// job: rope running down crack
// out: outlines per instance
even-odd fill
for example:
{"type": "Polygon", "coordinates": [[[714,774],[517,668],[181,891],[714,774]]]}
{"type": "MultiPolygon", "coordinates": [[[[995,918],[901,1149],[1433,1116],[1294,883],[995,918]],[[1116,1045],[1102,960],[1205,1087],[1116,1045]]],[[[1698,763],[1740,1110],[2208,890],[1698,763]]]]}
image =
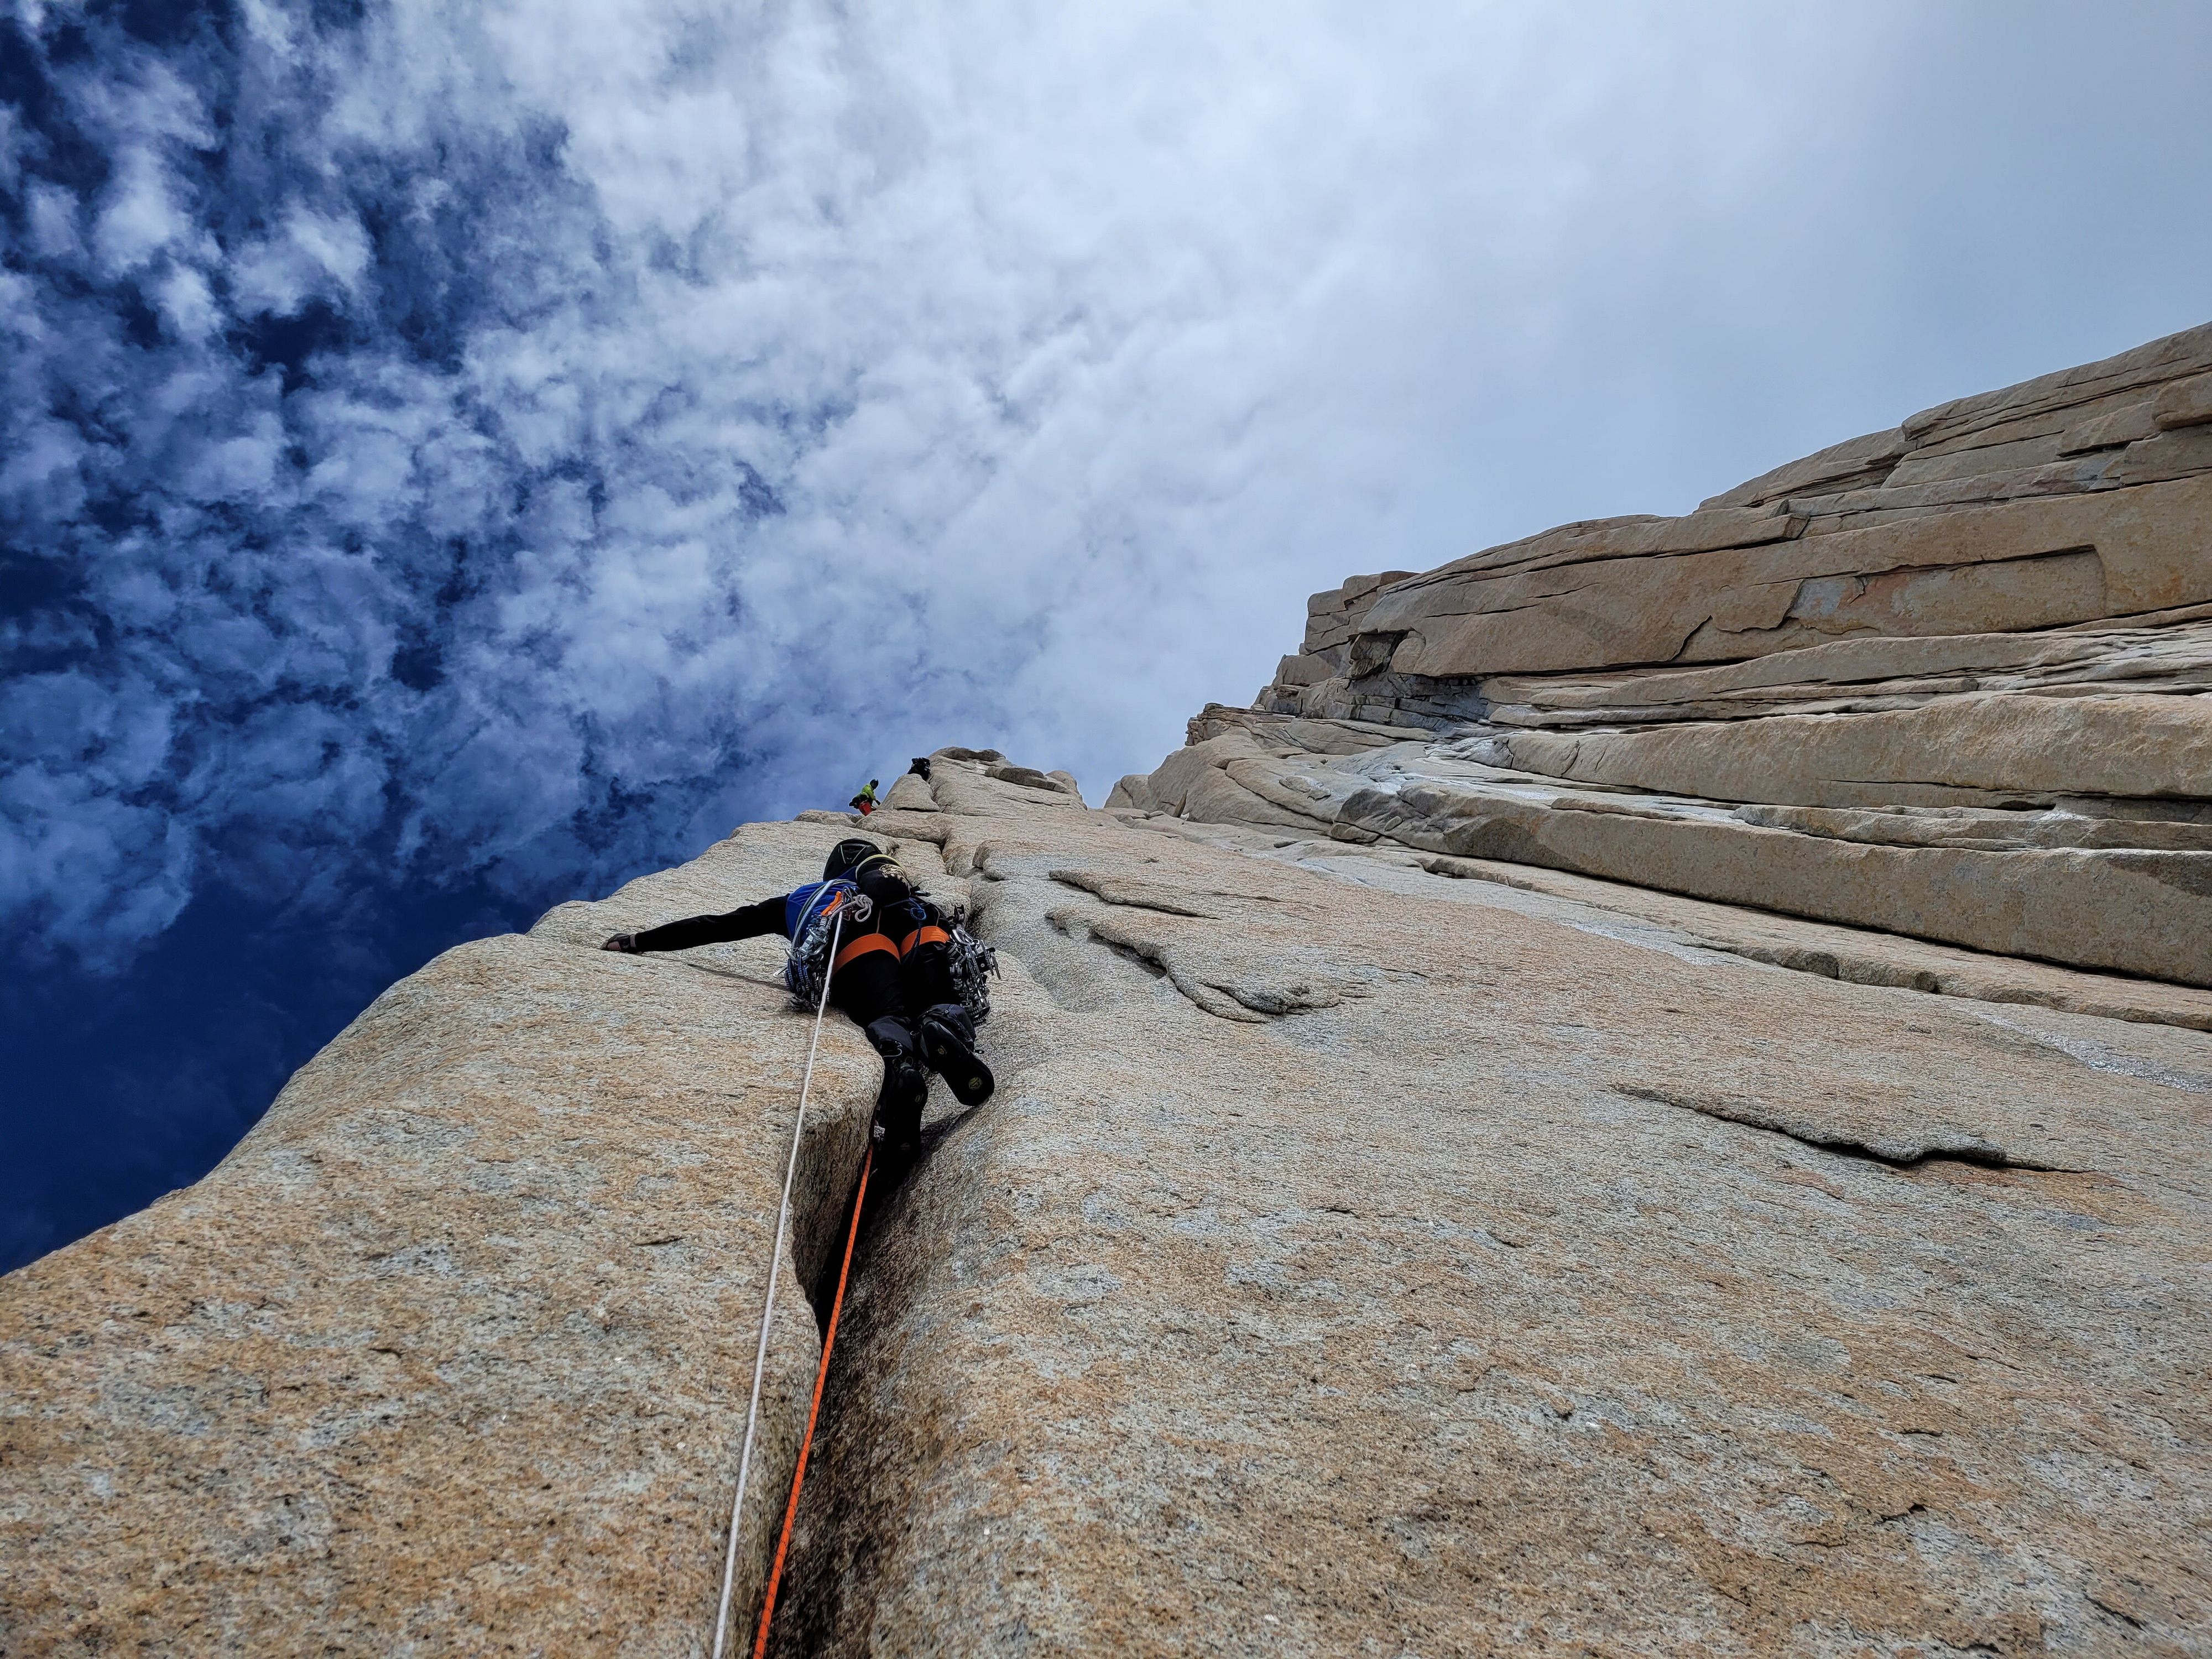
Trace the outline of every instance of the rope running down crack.
{"type": "Polygon", "coordinates": [[[841,913],[836,918],[825,963],[822,994],[809,1048],[773,1241],[744,1437],[732,1513],[713,1650],[714,1659],[724,1659],[742,1510],[757,1431],[760,1403],[777,1285],[809,1092],[823,1020],[830,1004],[830,992],[844,918],[841,913]]]}

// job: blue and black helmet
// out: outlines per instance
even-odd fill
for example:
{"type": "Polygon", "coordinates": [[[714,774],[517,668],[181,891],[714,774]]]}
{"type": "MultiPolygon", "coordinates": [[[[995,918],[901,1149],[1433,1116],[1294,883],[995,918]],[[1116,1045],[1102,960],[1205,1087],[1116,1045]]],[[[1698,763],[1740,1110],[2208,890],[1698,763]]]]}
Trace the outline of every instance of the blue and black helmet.
{"type": "Polygon", "coordinates": [[[848,838],[839,842],[830,852],[823,868],[823,879],[828,881],[848,877],[864,860],[884,855],[884,848],[864,838],[848,838]]]}

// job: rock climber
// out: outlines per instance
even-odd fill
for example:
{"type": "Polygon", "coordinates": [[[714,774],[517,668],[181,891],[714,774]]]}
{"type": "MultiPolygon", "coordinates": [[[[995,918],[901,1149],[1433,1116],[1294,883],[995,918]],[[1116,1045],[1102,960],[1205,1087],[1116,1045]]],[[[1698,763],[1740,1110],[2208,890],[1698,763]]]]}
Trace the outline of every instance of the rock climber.
{"type": "Polygon", "coordinates": [[[857,837],[841,841],[827,857],[822,880],[721,915],[706,915],[609,938],[601,948],[626,954],[671,951],[777,933],[789,938],[808,916],[810,902],[830,881],[850,880],[868,902],[866,917],[847,926],[830,975],[830,1001],[862,1028],[885,1064],[876,1112],[878,1158],[892,1186],[918,1156],[920,1120],[927,1101],[929,1069],[940,1073],[963,1105],[980,1105],[995,1088],[991,1069],[976,1052],[975,1024],[955,986],[948,920],[889,854],[872,842],[857,837]]]}
{"type": "Polygon", "coordinates": [[[848,805],[865,817],[872,812],[878,804],[878,792],[879,781],[872,779],[864,788],[853,798],[848,805]]]}

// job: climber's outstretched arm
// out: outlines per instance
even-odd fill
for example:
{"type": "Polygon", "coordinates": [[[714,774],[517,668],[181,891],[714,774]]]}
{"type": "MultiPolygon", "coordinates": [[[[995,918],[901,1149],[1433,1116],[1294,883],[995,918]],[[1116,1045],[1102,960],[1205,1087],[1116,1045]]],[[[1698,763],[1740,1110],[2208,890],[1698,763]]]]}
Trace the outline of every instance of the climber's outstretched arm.
{"type": "Polygon", "coordinates": [[[786,898],[779,895],[725,914],[696,916],[633,933],[616,934],[603,944],[602,949],[632,953],[673,951],[785,932],[786,898]]]}

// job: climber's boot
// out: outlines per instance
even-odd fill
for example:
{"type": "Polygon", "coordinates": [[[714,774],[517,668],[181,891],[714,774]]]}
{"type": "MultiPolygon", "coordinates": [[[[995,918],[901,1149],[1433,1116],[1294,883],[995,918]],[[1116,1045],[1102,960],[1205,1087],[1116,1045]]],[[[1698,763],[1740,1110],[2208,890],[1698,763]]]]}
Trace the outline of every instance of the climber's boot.
{"type": "Polygon", "coordinates": [[[884,1061],[884,1073],[878,1104],[878,1115],[898,1122],[910,1119],[917,1126],[927,1101],[927,1082],[924,1053],[908,1022],[896,1016],[886,1015],[865,1026],[865,1034],[884,1061]]]}
{"type": "Polygon", "coordinates": [[[975,1050],[974,1024],[965,1007],[955,1002],[932,1006],[921,1017],[920,1037],[924,1059],[945,1079],[958,1101],[964,1106],[977,1106],[989,1098],[996,1085],[990,1068],[975,1050]]]}
{"type": "Polygon", "coordinates": [[[922,1146],[917,1132],[910,1129],[901,1133],[879,1114],[872,1127],[872,1167],[868,1192],[870,1213],[900,1187],[920,1159],[922,1146]]]}
{"type": "Polygon", "coordinates": [[[871,1181],[871,1191],[887,1196],[902,1184],[921,1157],[920,1122],[927,1097],[927,1074],[918,1064],[902,1060],[887,1060],[885,1085],[871,1127],[874,1173],[871,1181]]]}

